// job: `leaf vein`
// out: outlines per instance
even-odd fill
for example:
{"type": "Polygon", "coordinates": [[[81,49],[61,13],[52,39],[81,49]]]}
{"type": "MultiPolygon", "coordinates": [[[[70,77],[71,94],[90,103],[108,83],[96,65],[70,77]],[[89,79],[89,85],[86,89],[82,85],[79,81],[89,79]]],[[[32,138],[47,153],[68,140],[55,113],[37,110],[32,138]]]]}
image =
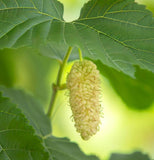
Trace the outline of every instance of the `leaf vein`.
{"type": "Polygon", "coordinates": [[[19,115],[9,112],[8,112],[1,110],[0,113],[2,113],[12,115],[17,116],[19,115]]]}
{"type": "Polygon", "coordinates": [[[136,22],[138,24],[140,24],[138,23],[146,17],[150,15],[151,14],[147,14],[145,15],[136,22]]]}
{"type": "Polygon", "coordinates": [[[7,8],[7,5],[3,2],[5,1],[1,0],[5,7],[7,8]]]}
{"type": "Polygon", "coordinates": [[[67,23],[63,23],[63,35],[64,43],[67,44],[65,37],[65,32],[64,34],[65,30],[65,24],[67,23]]]}
{"type": "MultiPolygon", "coordinates": [[[[106,19],[119,22],[122,23],[124,23],[136,26],[144,28],[147,28],[154,29],[154,27],[146,26],[141,25],[134,23],[122,20],[112,18],[100,16],[96,17],[84,18],[77,20],[80,21],[87,20],[100,19],[106,19]]],[[[74,22],[75,22],[75,21],[74,20],[74,22]]]]}
{"type": "Polygon", "coordinates": [[[18,8],[19,6],[19,5],[17,1],[18,0],[14,0],[17,6],[18,8]]]}
{"type": "Polygon", "coordinates": [[[149,40],[153,40],[154,38],[146,38],[144,39],[135,39],[125,40],[122,42],[135,41],[140,41],[149,40]]]}
{"type": "Polygon", "coordinates": [[[21,129],[7,129],[3,130],[0,130],[0,133],[9,132],[13,131],[26,132],[26,133],[29,132],[29,131],[21,129]]]}
{"type": "Polygon", "coordinates": [[[6,155],[9,159],[10,160],[11,160],[4,148],[3,149],[2,145],[0,145],[2,149],[6,154],[6,155]]]}
{"type": "MultiPolygon", "coordinates": [[[[20,37],[24,34],[29,30],[35,26],[41,23],[46,22],[51,20],[49,19],[45,19],[47,20],[42,20],[41,22],[37,22],[37,23],[32,25],[28,27],[27,28],[22,34],[18,35],[17,40],[16,38],[16,42],[15,40],[14,43],[11,45],[13,46],[20,37]]],[[[27,20],[20,22],[22,23],[15,24],[17,25],[11,26],[13,27],[6,32],[7,33],[2,34],[0,38],[1,38],[7,34],[12,30],[16,28],[16,27],[21,25],[27,21],[31,20],[29,19],[25,19],[27,20]]],[[[34,18],[36,18],[35,16],[34,18]]]]}
{"type": "Polygon", "coordinates": [[[4,8],[0,9],[0,11],[10,10],[17,9],[36,9],[32,7],[13,7],[11,8],[4,8]]]}
{"type": "Polygon", "coordinates": [[[45,15],[54,19],[58,20],[62,22],[63,22],[65,21],[60,19],[56,17],[55,17],[43,12],[38,11],[39,14],[44,15],[45,15]]]}
{"type": "Polygon", "coordinates": [[[60,19],[60,16],[61,18],[60,13],[57,8],[55,4],[55,2],[56,1],[52,0],[54,7],[56,11],[59,16],[60,19]]]}
{"type": "MultiPolygon", "coordinates": [[[[152,65],[154,65],[154,63],[152,63],[143,59],[136,59],[139,61],[143,61],[152,65]]],[[[153,70],[152,72],[154,72],[153,70]]]]}
{"type": "MultiPolygon", "coordinates": [[[[86,41],[84,39],[83,42],[85,45],[85,46],[87,49],[90,55],[94,55],[93,54],[87,46],[86,41]]],[[[78,32],[79,30],[75,27],[77,26],[73,25],[78,32]]],[[[80,34],[79,32],[79,34],[81,39],[83,39],[80,34]]]]}
{"type": "Polygon", "coordinates": [[[132,2],[129,2],[126,4],[122,6],[121,10],[122,10],[131,4],[134,4],[134,1],[130,1],[132,2]]]}
{"type": "Polygon", "coordinates": [[[110,14],[121,13],[133,12],[146,13],[147,13],[147,12],[140,10],[121,10],[117,11],[107,12],[106,15],[110,14]]]}
{"type": "Polygon", "coordinates": [[[102,16],[104,17],[109,10],[116,4],[122,0],[118,0],[116,1],[108,7],[102,16]]]}
{"type": "Polygon", "coordinates": [[[38,10],[38,9],[33,1],[34,0],[30,0],[34,8],[38,10]]]}
{"type": "Polygon", "coordinates": [[[95,1],[95,2],[89,10],[86,16],[84,17],[88,17],[89,15],[92,11],[96,5],[98,1],[96,0],[95,1]]]}
{"type": "Polygon", "coordinates": [[[118,68],[121,70],[121,68],[115,63],[114,62],[109,55],[109,54],[105,48],[105,46],[101,40],[100,37],[100,33],[98,33],[99,39],[104,49],[105,53],[105,54],[110,61],[118,68]]]}
{"type": "Polygon", "coordinates": [[[112,39],[122,45],[128,48],[131,48],[136,50],[141,51],[152,53],[154,53],[154,52],[146,50],[138,49],[134,47],[128,45],[123,42],[118,40],[119,39],[116,39],[104,32],[100,31],[99,31],[96,29],[85,24],[77,22],[74,21],[73,23],[79,24],[87,27],[91,29],[96,31],[97,32],[102,34],[112,39]]]}

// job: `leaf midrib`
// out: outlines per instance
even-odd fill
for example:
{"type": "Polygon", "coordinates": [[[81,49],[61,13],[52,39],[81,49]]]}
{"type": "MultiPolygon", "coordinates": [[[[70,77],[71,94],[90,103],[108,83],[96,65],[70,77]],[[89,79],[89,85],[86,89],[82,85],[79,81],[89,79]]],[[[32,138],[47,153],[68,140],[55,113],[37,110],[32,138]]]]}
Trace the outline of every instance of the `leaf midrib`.
{"type": "Polygon", "coordinates": [[[75,22],[75,21],[71,24],[77,24],[85,26],[95,31],[99,34],[101,33],[102,34],[112,39],[125,47],[132,49],[138,50],[139,51],[143,51],[149,53],[154,53],[154,52],[146,50],[138,49],[128,45],[124,43],[122,42],[124,41],[118,41],[120,40],[116,39],[113,37],[104,32],[98,30],[91,26],[87,25],[83,23],[75,22]]]}
{"type": "Polygon", "coordinates": [[[64,20],[58,18],[43,12],[39,11],[39,9],[34,7],[13,7],[9,8],[6,8],[0,9],[0,11],[6,11],[4,10],[8,11],[6,10],[20,9],[33,9],[37,11],[36,13],[43,15],[45,15],[54,19],[58,20],[62,22],[64,22],[64,20]]]}
{"type": "Polygon", "coordinates": [[[0,134],[6,132],[16,131],[21,132],[30,133],[29,130],[19,129],[3,129],[5,130],[0,130],[0,134]]]}
{"type": "MultiPolygon", "coordinates": [[[[119,22],[122,23],[124,23],[132,25],[143,28],[147,28],[154,29],[154,27],[147,26],[136,24],[138,23],[134,23],[122,20],[111,18],[103,16],[97,16],[97,17],[83,18],[76,21],[80,21],[78,22],[86,20],[100,19],[106,19],[119,22]]],[[[73,22],[75,22],[74,20],[73,22]]]]}
{"type": "Polygon", "coordinates": [[[117,11],[112,11],[108,12],[103,16],[110,14],[122,13],[125,12],[123,13],[132,12],[147,13],[145,14],[149,13],[149,15],[151,15],[151,11],[150,13],[146,11],[147,12],[140,10],[121,10],[117,11]]]}
{"type": "MultiPolygon", "coordinates": [[[[126,21],[112,18],[107,17],[103,16],[110,13],[111,12],[105,12],[107,13],[102,16],[93,17],[87,18],[83,18],[79,19],[76,21],[71,22],[73,25],[73,23],[77,23],[81,25],[83,25],[89,28],[94,30],[98,33],[100,33],[111,38],[122,45],[128,48],[131,48],[137,50],[151,53],[151,51],[139,49],[133,47],[128,45],[121,41],[118,41],[120,40],[114,38],[106,33],[98,30],[93,27],[90,26],[83,23],[80,23],[80,21],[88,20],[99,19],[106,19],[119,22],[122,23],[124,23],[128,24],[133,25],[144,28],[154,29],[154,27],[140,25],[136,23],[132,23],[127,21],[126,23],[126,21]]],[[[8,8],[0,9],[0,11],[14,9],[32,9],[37,10],[37,13],[43,15],[47,16],[62,22],[65,23],[66,23],[65,21],[58,18],[50,15],[46,13],[42,12],[39,11],[34,4],[32,0],[31,0],[31,4],[32,3],[34,7],[16,7],[8,8]]],[[[4,33],[1,37],[1,38],[13,29],[19,25],[23,24],[21,23],[19,23],[19,24],[12,28],[6,33],[4,33]]],[[[136,11],[141,12],[138,10],[126,10],[126,12],[127,12],[134,11],[132,12],[136,11]]],[[[44,21],[41,22],[33,26],[30,27],[32,28],[37,25],[43,22],[46,22],[44,21]]],[[[29,30],[29,29],[25,31],[17,40],[25,33],[29,30]]],[[[147,12],[141,11],[145,13],[147,12]]],[[[118,12],[120,12],[119,10],[118,12]]],[[[126,39],[125,41],[127,41],[126,39]]]]}
{"type": "MultiPolygon", "coordinates": [[[[60,19],[56,17],[55,17],[43,12],[39,11],[37,8],[33,7],[11,7],[13,8],[8,8],[0,9],[0,11],[4,11],[16,9],[29,9],[27,10],[32,9],[35,11],[38,11],[35,13],[39,13],[38,14],[46,16],[52,18],[51,20],[55,19],[59,21],[63,22],[65,21],[60,19]]],[[[36,24],[31,26],[31,27],[26,30],[25,31],[25,32],[18,37],[13,45],[10,46],[12,46],[17,42],[19,38],[27,32],[27,31],[35,26],[36,26],[44,22],[49,21],[50,21],[48,18],[47,20],[43,20],[40,22],[36,24]]],[[[27,21],[26,19],[26,21],[19,23],[18,24],[14,26],[6,32],[7,33],[2,34],[0,38],[4,37],[4,36],[12,30],[16,28],[17,26],[21,25],[27,21]]],[[[35,18],[33,19],[37,18],[37,16],[32,18],[35,18]]]]}

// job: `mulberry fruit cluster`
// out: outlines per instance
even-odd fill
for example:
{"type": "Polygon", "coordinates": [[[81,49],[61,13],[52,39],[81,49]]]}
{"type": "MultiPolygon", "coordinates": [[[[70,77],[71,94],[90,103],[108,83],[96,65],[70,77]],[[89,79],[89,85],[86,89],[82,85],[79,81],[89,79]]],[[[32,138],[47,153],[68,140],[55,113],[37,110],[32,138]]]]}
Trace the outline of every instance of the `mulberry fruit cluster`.
{"type": "Polygon", "coordinates": [[[82,61],[76,61],[72,67],[70,72],[67,77],[67,87],[69,91],[69,101],[73,115],[73,118],[75,122],[76,131],[80,133],[83,140],[88,140],[91,136],[95,135],[99,128],[100,122],[101,107],[100,100],[100,76],[96,66],[94,63],[88,60],[84,60],[82,61]]]}

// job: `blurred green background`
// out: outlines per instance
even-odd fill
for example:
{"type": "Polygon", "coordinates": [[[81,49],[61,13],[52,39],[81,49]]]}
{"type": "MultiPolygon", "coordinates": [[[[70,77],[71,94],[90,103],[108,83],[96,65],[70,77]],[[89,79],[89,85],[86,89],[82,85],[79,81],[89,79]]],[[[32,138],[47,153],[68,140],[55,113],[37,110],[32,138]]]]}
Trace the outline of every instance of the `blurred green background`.
{"type": "MultiPolygon", "coordinates": [[[[111,153],[115,152],[122,153],[130,153],[137,150],[143,151],[144,153],[148,153],[150,157],[154,159],[154,106],[152,106],[147,109],[143,111],[132,110],[130,107],[125,104],[112,87],[110,83],[106,78],[102,76],[102,103],[104,115],[104,118],[102,118],[102,123],[101,128],[97,135],[93,137],[88,141],[83,141],[75,130],[73,121],[72,121],[70,108],[68,104],[68,91],[60,91],[58,97],[52,119],[52,127],[54,135],[60,137],[69,137],[72,141],[77,142],[83,151],[88,154],[95,154],[103,160],[107,160],[111,153]]],[[[13,87],[20,88],[32,93],[36,98],[40,99],[46,111],[50,100],[51,92],[51,84],[55,82],[59,66],[58,62],[54,60],[38,55],[34,51],[27,48],[20,48],[22,49],[14,50],[6,49],[0,52],[0,84],[3,84],[9,87],[13,87]]],[[[79,17],[80,10],[83,5],[88,0],[60,0],[64,5],[64,19],[67,21],[71,21],[79,17]]],[[[137,0],[139,3],[146,4],[150,10],[154,12],[154,0],[137,0]]],[[[72,64],[73,63],[69,63],[65,71],[65,75],[62,80],[65,81],[67,73],[68,73],[72,64]]]]}

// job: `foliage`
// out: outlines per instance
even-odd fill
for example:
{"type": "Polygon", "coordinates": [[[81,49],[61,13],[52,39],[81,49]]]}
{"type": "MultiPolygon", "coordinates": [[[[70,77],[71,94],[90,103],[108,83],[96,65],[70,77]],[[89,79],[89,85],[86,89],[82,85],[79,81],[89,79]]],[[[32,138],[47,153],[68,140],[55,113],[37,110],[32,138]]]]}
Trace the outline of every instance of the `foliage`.
{"type": "MultiPolygon", "coordinates": [[[[73,60],[78,58],[78,47],[82,50],[84,58],[92,59],[98,67],[101,73],[107,77],[116,91],[126,103],[127,105],[136,109],[147,109],[153,103],[154,87],[153,83],[154,79],[154,44],[154,20],[151,12],[144,8],[146,7],[135,3],[134,0],[92,0],[85,4],[81,11],[80,17],[76,20],[69,22],[64,21],[63,16],[63,6],[58,0],[0,0],[0,50],[0,75],[0,83],[6,86],[12,87],[15,79],[10,71],[15,70],[14,65],[10,63],[8,67],[4,62],[7,61],[9,64],[9,58],[4,57],[6,52],[15,52],[17,48],[28,48],[30,52],[36,53],[62,62],[68,47],[72,46],[73,50],[69,60],[73,60]],[[8,78],[2,78],[3,76],[8,78]]],[[[87,156],[81,152],[78,146],[65,138],[57,138],[52,136],[50,120],[44,113],[42,105],[39,101],[41,96],[37,99],[22,91],[4,87],[0,87],[0,159],[6,160],[11,159],[15,160],[22,159],[44,159],[59,160],[63,159],[70,160],[87,160],[97,160],[98,158],[94,156],[87,156]]],[[[116,160],[117,155],[113,155],[112,160],[116,160]]],[[[43,68],[47,69],[46,65],[41,62],[43,68]]]]}
{"type": "Polygon", "coordinates": [[[0,112],[1,116],[0,127],[0,159],[4,160],[10,158],[13,160],[23,159],[27,160],[28,159],[45,160],[49,159],[54,160],[54,159],[59,160],[63,159],[70,160],[82,159],[93,160],[99,160],[94,156],[87,156],[82,153],[79,148],[76,144],[72,143],[66,138],[57,138],[52,136],[51,129],[50,121],[48,117],[44,114],[43,109],[39,102],[29,95],[20,90],[8,89],[4,87],[0,87],[0,91],[4,93],[0,95],[0,112]]]}
{"type": "Polygon", "coordinates": [[[144,6],[136,4],[133,0],[118,1],[112,0],[106,2],[105,0],[93,0],[86,4],[82,9],[80,18],[70,23],[65,22],[62,17],[63,15],[63,8],[61,4],[55,0],[50,0],[43,2],[40,0],[34,0],[32,1],[25,1],[24,3],[21,1],[14,1],[11,3],[2,1],[0,18],[2,19],[0,25],[1,29],[0,38],[0,48],[7,48],[18,47],[28,45],[36,45],[36,47],[40,46],[40,52],[44,52],[47,54],[46,50],[42,48],[42,42],[45,42],[46,47],[53,51],[53,56],[50,52],[50,57],[62,59],[64,52],[62,52],[68,45],[79,46],[84,52],[84,56],[94,59],[100,59],[103,63],[116,69],[122,71],[126,74],[133,76],[135,71],[133,65],[139,65],[142,69],[147,69],[153,72],[153,51],[154,23],[151,11],[146,10],[144,6]]]}
{"type": "MultiPolygon", "coordinates": [[[[1,30],[0,35],[0,48],[14,48],[24,46],[30,46],[40,53],[51,58],[62,60],[68,46],[70,45],[74,46],[74,49],[70,59],[75,59],[78,57],[76,53],[77,52],[76,47],[80,47],[83,52],[83,56],[95,60],[100,60],[103,67],[103,64],[116,70],[135,78],[135,69],[134,65],[137,65],[141,68],[153,72],[154,70],[153,64],[154,62],[153,52],[154,22],[151,11],[146,10],[144,6],[136,4],[133,0],[117,1],[113,0],[107,1],[93,0],[84,5],[79,19],[69,23],[64,21],[62,17],[63,15],[63,5],[55,0],[49,0],[42,3],[42,0],[33,1],[12,1],[12,4],[8,1],[2,1],[0,7],[0,20],[1,18],[0,26],[1,30]]],[[[115,78],[111,76],[107,78],[112,81],[115,78]]],[[[126,101],[130,101],[124,99],[121,93],[119,92],[120,96],[126,101]]],[[[120,77],[124,82],[125,80],[121,75],[120,77]]],[[[138,89],[136,93],[141,93],[138,89]]]]}
{"type": "Polygon", "coordinates": [[[112,154],[110,158],[110,160],[150,160],[150,158],[148,157],[149,156],[140,152],[135,152],[131,154],[112,154]]]}
{"type": "Polygon", "coordinates": [[[149,71],[140,69],[140,68],[136,66],[135,79],[124,74],[124,73],[117,71],[114,69],[110,67],[108,67],[104,65],[99,62],[97,62],[98,67],[103,75],[109,79],[111,84],[119,95],[120,95],[126,104],[131,108],[137,110],[144,110],[149,108],[153,104],[154,96],[154,86],[153,82],[154,78],[154,74],[153,74],[149,71]]]}

